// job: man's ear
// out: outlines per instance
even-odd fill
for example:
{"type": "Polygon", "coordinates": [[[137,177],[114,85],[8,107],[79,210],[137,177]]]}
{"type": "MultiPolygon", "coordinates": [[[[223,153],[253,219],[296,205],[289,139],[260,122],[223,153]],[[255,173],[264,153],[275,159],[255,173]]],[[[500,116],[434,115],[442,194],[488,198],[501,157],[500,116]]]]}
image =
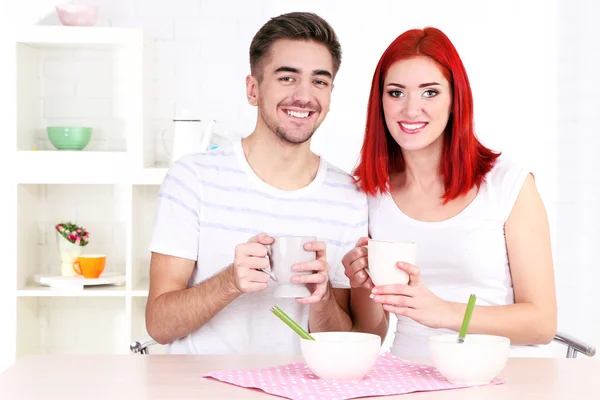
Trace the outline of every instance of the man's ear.
{"type": "Polygon", "coordinates": [[[258,82],[256,78],[252,75],[247,75],[246,80],[246,92],[248,101],[250,105],[254,106],[258,106],[258,82]]]}

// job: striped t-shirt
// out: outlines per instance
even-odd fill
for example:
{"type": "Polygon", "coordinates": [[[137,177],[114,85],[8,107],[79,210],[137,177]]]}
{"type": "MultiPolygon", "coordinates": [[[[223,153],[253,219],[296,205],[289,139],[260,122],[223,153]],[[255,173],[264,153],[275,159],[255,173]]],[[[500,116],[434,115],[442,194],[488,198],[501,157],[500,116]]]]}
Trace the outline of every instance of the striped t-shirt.
{"type": "MultiPolygon", "coordinates": [[[[184,156],[171,167],[160,188],[154,229],[150,251],[198,261],[188,285],[193,286],[217,274],[233,262],[235,247],[262,231],[272,236],[287,235],[315,236],[326,243],[331,285],[337,288],[350,288],[341,260],[345,253],[352,249],[359,238],[368,234],[368,213],[366,196],[357,190],[350,175],[334,167],[322,158],[316,177],[307,187],[293,191],[279,190],[262,181],[253,171],[246,160],[240,139],[209,152],[184,156]]],[[[237,298],[197,331],[170,344],[169,353],[211,354],[272,353],[299,354],[299,336],[272,314],[269,307],[276,304],[306,329],[308,325],[309,306],[299,304],[293,299],[274,298],[273,294],[277,284],[271,280],[265,292],[245,294],[237,298]]]]}

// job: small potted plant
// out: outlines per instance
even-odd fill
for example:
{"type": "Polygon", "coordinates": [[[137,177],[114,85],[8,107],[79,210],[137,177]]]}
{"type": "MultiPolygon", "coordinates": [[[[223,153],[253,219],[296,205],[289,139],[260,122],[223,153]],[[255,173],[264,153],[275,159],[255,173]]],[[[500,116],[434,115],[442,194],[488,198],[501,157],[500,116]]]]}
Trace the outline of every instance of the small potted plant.
{"type": "Polygon", "coordinates": [[[61,262],[61,276],[73,276],[77,275],[73,268],[73,264],[82,253],[82,248],[86,246],[89,242],[89,232],[83,227],[70,222],[63,222],[65,223],[60,223],[55,226],[56,235],[59,255],[61,262]]]}

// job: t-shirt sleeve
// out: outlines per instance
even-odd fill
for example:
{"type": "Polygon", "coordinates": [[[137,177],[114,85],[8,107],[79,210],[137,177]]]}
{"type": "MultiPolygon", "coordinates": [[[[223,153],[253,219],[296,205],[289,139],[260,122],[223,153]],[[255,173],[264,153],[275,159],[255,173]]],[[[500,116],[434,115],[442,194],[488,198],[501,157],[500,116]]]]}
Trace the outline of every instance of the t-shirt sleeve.
{"type": "Polygon", "coordinates": [[[493,169],[491,178],[493,186],[497,189],[499,207],[502,220],[506,221],[510,215],[527,177],[532,172],[522,164],[509,159],[501,159],[493,169]]]}
{"type": "Polygon", "coordinates": [[[155,221],[149,251],[198,261],[199,230],[200,200],[200,192],[195,170],[189,157],[183,157],[170,168],[161,185],[158,196],[155,214],[155,221]]]}
{"type": "Polygon", "coordinates": [[[342,259],[348,251],[354,248],[357,241],[362,237],[368,237],[368,210],[366,196],[361,195],[361,201],[356,203],[362,207],[355,213],[356,218],[349,220],[350,225],[346,231],[347,233],[343,239],[343,242],[337,247],[337,251],[333,252],[335,259],[329,261],[330,265],[330,281],[333,288],[351,288],[350,282],[345,273],[344,267],[342,263],[342,259]]]}
{"type": "Polygon", "coordinates": [[[530,172],[523,168],[521,168],[515,172],[514,180],[512,184],[512,187],[508,187],[507,195],[503,211],[503,215],[505,222],[510,215],[523,186],[526,179],[530,172]]]}

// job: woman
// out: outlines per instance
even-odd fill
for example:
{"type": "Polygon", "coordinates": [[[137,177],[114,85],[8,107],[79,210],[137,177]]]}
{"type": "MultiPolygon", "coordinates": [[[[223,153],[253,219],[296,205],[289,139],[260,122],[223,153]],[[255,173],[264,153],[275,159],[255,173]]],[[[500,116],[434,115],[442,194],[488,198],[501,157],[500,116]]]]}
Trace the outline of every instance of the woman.
{"type": "Polygon", "coordinates": [[[396,314],[398,319],[392,353],[399,356],[427,356],[427,337],[434,334],[459,331],[469,296],[475,292],[477,300],[468,332],[509,337],[515,354],[526,354],[515,349],[533,349],[522,345],[549,344],[556,331],[556,305],[553,266],[547,216],[532,175],[523,167],[483,146],[474,135],[472,95],[467,75],[460,58],[450,40],[439,29],[427,28],[423,30],[410,30],[399,36],[382,55],[372,81],[365,137],[360,162],[355,172],[360,189],[369,195],[369,231],[372,239],[417,243],[417,265],[398,263],[397,267],[409,274],[409,284],[374,287],[364,268],[368,265],[365,237],[343,259],[346,274],[352,283],[352,311],[371,314],[373,326],[385,327],[390,313],[396,314]]]}

